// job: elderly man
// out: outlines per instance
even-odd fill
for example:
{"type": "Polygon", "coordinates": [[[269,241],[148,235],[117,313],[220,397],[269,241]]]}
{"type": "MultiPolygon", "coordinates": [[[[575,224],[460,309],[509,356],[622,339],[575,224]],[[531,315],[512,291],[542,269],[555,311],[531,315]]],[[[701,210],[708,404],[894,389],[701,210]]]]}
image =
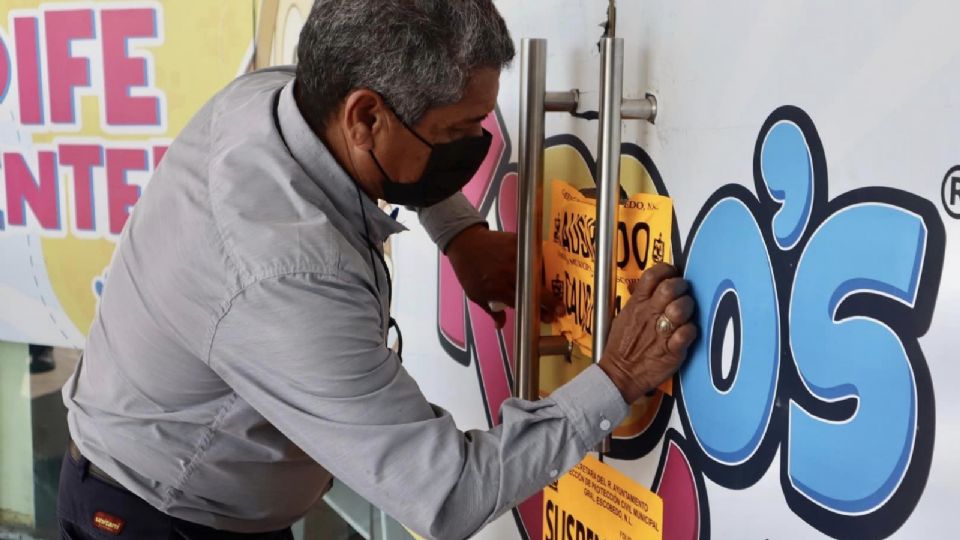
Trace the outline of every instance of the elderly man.
{"type": "Polygon", "coordinates": [[[82,361],[63,391],[72,443],[61,473],[60,516],[65,538],[291,538],[289,527],[315,504],[334,476],[409,527],[431,538],[467,537],[571,468],[623,419],[632,403],[675,372],[697,332],[689,322],[694,305],[675,269],[662,265],[649,270],[616,320],[604,359],[540,402],[510,400],[501,407],[501,424],[488,431],[460,432],[448,412],[428,403],[387,342],[392,284],[380,250],[386,238],[404,228],[377,206],[377,199],[417,208],[424,228],[451,259],[466,291],[478,304],[513,301],[515,236],[491,231],[459,191],[477,170],[491,142],[480,122],[495,108],[500,71],[515,55],[510,35],[490,0],[318,0],[300,36],[298,67],[267,70],[241,77],[215,96],[193,119],[170,148],[123,233],[82,361]]]}

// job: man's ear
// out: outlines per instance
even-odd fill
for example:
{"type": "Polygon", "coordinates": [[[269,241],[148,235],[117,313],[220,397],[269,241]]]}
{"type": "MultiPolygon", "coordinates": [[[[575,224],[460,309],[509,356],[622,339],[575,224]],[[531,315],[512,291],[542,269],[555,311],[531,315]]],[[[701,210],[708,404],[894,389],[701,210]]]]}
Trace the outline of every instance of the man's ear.
{"type": "Polygon", "coordinates": [[[360,151],[368,151],[373,149],[375,136],[387,128],[386,117],[386,108],[381,96],[372,90],[366,89],[358,89],[349,93],[344,100],[342,120],[345,134],[350,144],[360,151]]]}

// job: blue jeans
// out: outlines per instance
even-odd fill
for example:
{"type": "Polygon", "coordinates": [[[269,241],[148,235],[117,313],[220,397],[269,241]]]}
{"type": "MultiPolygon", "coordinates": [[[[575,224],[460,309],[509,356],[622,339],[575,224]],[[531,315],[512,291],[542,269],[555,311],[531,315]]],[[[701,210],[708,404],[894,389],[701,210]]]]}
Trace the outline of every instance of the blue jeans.
{"type": "Polygon", "coordinates": [[[110,484],[88,474],[89,461],[82,457],[76,461],[68,451],[63,458],[60,477],[58,500],[58,515],[62,540],[97,540],[123,538],[139,540],[293,540],[291,528],[267,533],[244,534],[222,531],[169,516],[158,510],[129,491],[110,484]]]}

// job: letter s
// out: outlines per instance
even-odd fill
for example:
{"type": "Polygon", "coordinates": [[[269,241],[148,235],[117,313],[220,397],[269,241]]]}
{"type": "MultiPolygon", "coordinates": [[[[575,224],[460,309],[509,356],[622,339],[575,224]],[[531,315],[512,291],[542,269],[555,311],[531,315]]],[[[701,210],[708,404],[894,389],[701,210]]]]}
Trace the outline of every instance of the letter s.
{"type": "Polygon", "coordinates": [[[921,217],[907,210],[883,203],[860,203],[832,214],[813,234],[798,264],[790,308],[790,347],[801,380],[813,397],[829,403],[854,397],[858,404],[851,418],[840,421],[821,419],[794,402],[790,403],[788,473],[791,485],[812,502],[838,513],[863,514],[881,506],[898,488],[908,467],[915,442],[918,407],[915,375],[900,336],[879,318],[858,313],[841,319],[837,309],[854,294],[882,295],[914,308],[927,244],[927,228],[921,217]]]}

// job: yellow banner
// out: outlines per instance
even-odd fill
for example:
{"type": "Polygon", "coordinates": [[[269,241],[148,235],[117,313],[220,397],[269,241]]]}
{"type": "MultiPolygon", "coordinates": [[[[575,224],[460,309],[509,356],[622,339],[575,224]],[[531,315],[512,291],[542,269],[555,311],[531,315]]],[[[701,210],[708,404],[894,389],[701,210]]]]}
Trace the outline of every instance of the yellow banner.
{"type": "MultiPolygon", "coordinates": [[[[554,333],[561,333],[578,345],[584,354],[589,355],[592,345],[594,264],[595,256],[595,200],[585,196],[568,183],[556,179],[552,181],[551,208],[551,237],[544,242],[543,254],[548,286],[558,298],[562,299],[567,313],[552,325],[554,333]]],[[[652,194],[638,193],[620,205],[616,239],[617,286],[615,308],[617,314],[629,298],[629,285],[639,279],[644,270],[660,262],[671,262],[672,200],[668,197],[652,194]]],[[[671,382],[667,381],[661,388],[667,393],[671,393],[671,382]]]]}
{"type": "Polygon", "coordinates": [[[544,509],[543,540],[662,540],[663,502],[659,496],[608,465],[602,463],[592,456],[587,456],[584,460],[556,482],[544,489],[544,509]]]}
{"type": "Polygon", "coordinates": [[[82,1],[3,0],[0,9],[0,195],[0,340],[80,347],[94,317],[114,249],[128,217],[174,138],[207,100],[234,78],[249,70],[253,52],[254,0],[82,1]]]}

